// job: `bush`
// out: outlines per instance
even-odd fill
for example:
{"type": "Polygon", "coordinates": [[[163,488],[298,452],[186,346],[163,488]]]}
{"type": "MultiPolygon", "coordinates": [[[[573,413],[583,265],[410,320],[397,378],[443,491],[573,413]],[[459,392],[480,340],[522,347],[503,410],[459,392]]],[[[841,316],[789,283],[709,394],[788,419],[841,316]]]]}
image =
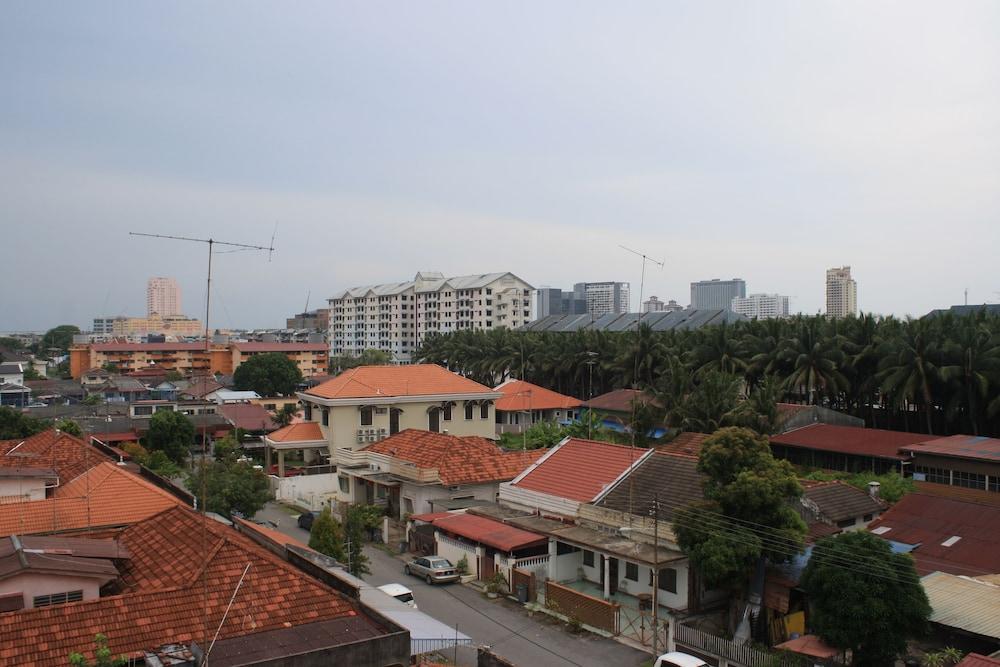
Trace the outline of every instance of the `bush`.
{"type": "Polygon", "coordinates": [[[463,555],[461,559],[456,563],[456,569],[458,570],[459,574],[463,576],[468,575],[469,571],[469,565],[468,561],[467,556],[463,555]]]}

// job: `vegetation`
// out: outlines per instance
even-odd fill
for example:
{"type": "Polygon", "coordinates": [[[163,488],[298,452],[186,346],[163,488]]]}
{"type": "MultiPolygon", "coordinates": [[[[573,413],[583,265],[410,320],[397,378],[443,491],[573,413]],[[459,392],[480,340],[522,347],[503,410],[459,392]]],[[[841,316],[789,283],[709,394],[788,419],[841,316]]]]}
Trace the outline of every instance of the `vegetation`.
{"type": "MultiPolygon", "coordinates": [[[[1,348],[15,352],[22,350],[24,346],[19,339],[11,337],[0,337],[0,348],[1,348]]],[[[3,361],[3,356],[1,351],[0,354],[0,361],[3,361]]]]}
{"type": "Polygon", "coordinates": [[[464,576],[469,574],[469,564],[467,556],[463,555],[461,559],[456,563],[456,569],[460,575],[464,576]]]}
{"type": "Polygon", "coordinates": [[[82,438],[84,434],[83,430],[77,422],[68,418],[63,418],[55,424],[55,428],[61,431],[74,436],[82,438]]]}
{"type": "Polygon", "coordinates": [[[702,574],[708,587],[743,588],[751,570],[762,556],[772,562],[785,562],[801,551],[807,530],[806,525],[788,501],[801,495],[802,491],[791,465],[772,457],[767,439],[746,428],[729,427],[718,431],[703,443],[697,469],[705,475],[704,493],[706,500],[681,509],[674,515],[674,526],[679,545],[702,574]]]}
{"type": "Polygon", "coordinates": [[[853,531],[819,540],[800,581],[800,585],[809,596],[812,611],[811,622],[813,629],[826,643],[837,648],[852,650],[853,664],[863,667],[892,664],[897,656],[905,653],[907,640],[926,634],[931,609],[910,555],[893,553],[888,542],[866,532],[853,531]]]}
{"type": "Polygon", "coordinates": [[[5,406],[0,406],[0,440],[5,440],[25,438],[45,430],[50,426],[49,422],[27,415],[13,408],[5,406]]]}
{"type": "Polygon", "coordinates": [[[179,476],[182,471],[178,465],[168,458],[164,452],[159,450],[149,451],[137,443],[125,443],[122,448],[130,456],[132,460],[159,475],[166,478],[173,478],[179,476]]]}
{"type": "Polygon", "coordinates": [[[348,509],[345,525],[345,539],[346,557],[349,571],[352,575],[360,577],[371,572],[368,566],[369,559],[363,554],[363,548],[366,532],[377,526],[383,514],[382,510],[374,506],[358,505],[353,505],[348,509]]]}
{"type": "Polygon", "coordinates": [[[46,354],[49,349],[54,349],[58,350],[59,355],[66,355],[71,344],[72,344],[73,336],[81,333],[80,329],[74,325],[60,325],[47,331],[43,336],[37,345],[37,351],[42,354],[46,354]]]}
{"type": "Polygon", "coordinates": [[[289,403],[284,405],[279,409],[274,412],[274,421],[281,426],[286,426],[290,424],[298,411],[297,405],[289,403]]]}
{"type": "Polygon", "coordinates": [[[241,364],[235,371],[233,377],[234,385],[237,390],[251,390],[256,392],[261,396],[292,395],[303,379],[302,374],[295,362],[291,360],[284,354],[279,352],[256,355],[241,364]]]}
{"type": "Polygon", "coordinates": [[[922,667],[952,667],[958,664],[963,660],[964,654],[959,650],[953,647],[947,647],[942,650],[928,653],[924,656],[921,662],[922,667]]]}
{"type": "Polygon", "coordinates": [[[156,412],[150,420],[149,430],[143,441],[145,448],[151,451],[159,451],[164,453],[169,460],[177,464],[183,464],[191,446],[194,442],[195,432],[195,426],[188,417],[178,412],[161,410],[156,412]]]}
{"type": "Polygon", "coordinates": [[[69,663],[74,667],[123,667],[128,663],[127,659],[123,656],[114,657],[108,646],[108,642],[107,637],[103,634],[99,633],[95,635],[94,642],[95,646],[94,653],[95,657],[93,662],[88,661],[84,655],[76,652],[72,653],[68,656],[69,663]]]}
{"type": "Polygon", "coordinates": [[[25,381],[34,380],[40,380],[45,379],[41,374],[37,372],[32,364],[24,364],[23,367],[23,376],[25,381]]]}
{"type": "MultiPolygon", "coordinates": [[[[722,406],[730,406],[723,376],[738,377],[737,394],[764,392],[763,399],[822,405],[863,418],[870,427],[922,431],[936,434],[961,433],[1000,436],[1000,317],[982,313],[963,317],[948,314],[914,321],[868,315],[835,320],[804,315],[784,320],[762,320],[684,331],[653,332],[647,325],[626,333],[586,330],[573,333],[520,332],[504,329],[456,332],[429,337],[417,354],[419,361],[438,363],[491,387],[508,377],[520,378],[578,398],[598,395],[617,388],[634,387],[649,390],[660,398],[667,423],[690,430],[709,430],[738,422],[727,410],[677,410],[704,383],[703,396],[723,396],[722,406]]],[[[776,418],[776,414],[755,409],[754,413],[776,418]]]]}
{"type": "Polygon", "coordinates": [[[333,516],[329,507],[325,507],[315,519],[312,524],[308,546],[317,551],[333,558],[340,562],[344,562],[345,558],[344,545],[344,534],[341,525],[333,516]]]}
{"type": "Polygon", "coordinates": [[[850,473],[827,471],[813,471],[803,475],[804,479],[820,481],[841,480],[859,489],[868,492],[868,482],[875,481],[880,483],[880,497],[890,503],[895,503],[908,493],[914,491],[916,487],[912,478],[903,477],[897,473],[893,472],[877,475],[870,471],[858,473],[850,473]]]}
{"type": "Polygon", "coordinates": [[[392,361],[392,355],[386,351],[374,349],[366,349],[358,356],[351,356],[347,355],[335,356],[330,359],[328,369],[330,374],[335,375],[347,370],[360,366],[375,365],[389,365],[392,361]]]}
{"type": "Polygon", "coordinates": [[[204,488],[206,510],[231,518],[235,512],[244,517],[253,517],[271,498],[269,482],[265,474],[259,470],[255,470],[251,464],[237,459],[238,448],[233,446],[223,446],[221,450],[217,447],[215,460],[211,462],[204,462],[188,475],[187,485],[189,490],[200,499],[204,488]]]}

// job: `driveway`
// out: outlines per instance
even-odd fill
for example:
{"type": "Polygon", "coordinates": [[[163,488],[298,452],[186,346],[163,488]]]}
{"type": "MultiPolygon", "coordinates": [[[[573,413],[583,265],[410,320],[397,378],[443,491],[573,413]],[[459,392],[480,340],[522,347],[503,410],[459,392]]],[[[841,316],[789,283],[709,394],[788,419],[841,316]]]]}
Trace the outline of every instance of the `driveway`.
{"type": "MultiPolygon", "coordinates": [[[[529,615],[521,606],[506,600],[490,600],[473,588],[456,584],[429,586],[421,580],[403,574],[403,561],[380,549],[367,545],[364,550],[372,573],[363,578],[371,584],[401,583],[412,590],[419,609],[472,638],[476,644],[488,646],[497,654],[519,666],[590,667],[635,667],[650,659],[650,655],[609,639],[589,634],[573,634],[564,630],[562,626],[544,614],[529,615]]],[[[295,517],[279,505],[271,503],[255,517],[276,522],[279,530],[308,543],[309,533],[298,528],[295,517]]],[[[460,647],[457,661],[462,665],[475,665],[475,650],[460,647]]]]}

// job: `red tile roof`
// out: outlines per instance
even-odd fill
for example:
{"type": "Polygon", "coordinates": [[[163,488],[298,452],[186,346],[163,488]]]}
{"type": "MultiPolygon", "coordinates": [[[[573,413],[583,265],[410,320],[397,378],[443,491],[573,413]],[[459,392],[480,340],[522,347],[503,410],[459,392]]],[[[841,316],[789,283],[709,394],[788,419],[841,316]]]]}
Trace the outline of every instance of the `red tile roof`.
{"type": "Polygon", "coordinates": [[[362,366],[347,371],[330,380],[308,390],[306,394],[328,399],[390,397],[432,395],[492,393],[492,389],[433,364],[392,366],[362,366]]]}
{"type": "Polygon", "coordinates": [[[307,544],[291,536],[272,528],[236,517],[233,517],[233,521],[241,527],[245,534],[253,532],[258,534],[274,544],[279,546],[292,545],[304,548],[309,548],[307,544]]]}
{"type": "Polygon", "coordinates": [[[810,425],[770,437],[772,443],[788,446],[862,456],[868,456],[898,460],[903,460],[907,457],[899,453],[900,449],[927,440],[932,436],[904,432],[822,424],[810,424],[810,425]]]}
{"type": "Polygon", "coordinates": [[[289,342],[285,343],[277,342],[233,342],[232,347],[242,352],[258,352],[256,353],[282,352],[282,353],[303,351],[314,352],[329,352],[329,345],[325,343],[303,343],[289,342]]]}
{"type": "Polygon", "coordinates": [[[0,537],[15,534],[48,533],[99,527],[128,525],[147,518],[165,509],[180,505],[179,499],[123,468],[112,463],[104,462],[56,490],[53,497],[41,500],[7,504],[0,513],[0,537]]]}
{"type": "Polygon", "coordinates": [[[168,643],[208,643],[218,627],[220,640],[344,617],[362,621],[369,633],[382,630],[355,603],[317,580],[307,576],[240,533],[185,508],[175,507],[124,530],[119,537],[132,556],[122,573],[120,593],[95,600],[0,614],[0,664],[64,664],[68,655],[76,650],[92,656],[94,634],[105,633],[112,653],[129,655],[168,643]],[[245,570],[243,585],[236,587],[245,570]],[[232,605],[223,622],[223,617],[232,599],[232,605]]]}
{"type": "Polygon", "coordinates": [[[267,439],[277,443],[294,442],[319,441],[325,440],[319,424],[315,422],[301,422],[287,425],[267,435],[267,439]]]}
{"type": "Polygon", "coordinates": [[[970,653],[954,667],[1000,667],[1000,660],[979,654],[975,653],[970,653]]]}
{"type": "Polygon", "coordinates": [[[703,443],[711,435],[707,434],[694,432],[682,432],[673,439],[668,442],[655,444],[655,448],[657,452],[669,453],[699,457],[703,443]]]}
{"type": "Polygon", "coordinates": [[[972,576],[1000,572],[1000,511],[997,507],[947,498],[932,496],[917,492],[908,494],[868,526],[868,530],[887,540],[918,546],[913,552],[918,572],[922,575],[935,571],[943,571],[951,574],[972,576]],[[961,538],[948,547],[941,544],[955,535],[961,538]],[[891,529],[883,532],[875,532],[882,527],[891,529]]]}
{"type": "Polygon", "coordinates": [[[1000,439],[977,436],[961,435],[955,435],[947,437],[936,438],[905,447],[905,449],[917,455],[925,453],[936,455],[995,463],[1000,461],[1000,439]]]}
{"type": "Polygon", "coordinates": [[[206,346],[204,342],[164,342],[162,343],[94,343],[90,345],[91,350],[99,352],[153,351],[204,351],[206,346]]]}
{"type": "Polygon", "coordinates": [[[511,480],[533,463],[543,454],[545,450],[505,451],[490,440],[474,436],[456,436],[413,429],[407,429],[380,441],[367,446],[363,451],[382,454],[415,464],[418,468],[436,469],[441,483],[447,485],[468,484],[511,480]]]}
{"type": "Polygon", "coordinates": [[[455,513],[448,511],[442,511],[440,512],[433,512],[421,514],[411,515],[410,520],[427,522],[430,523],[437,519],[451,516],[455,513]]]}
{"type": "Polygon", "coordinates": [[[511,380],[496,387],[495,391],[502,393],[503,397],[497,400],[495,409],[499,411],[512,411],[545,410],[578,408],[581,404],[581,400],[561,394],[522,380],[511,380]]]}
{"type": "Polygon", "coordinates": [[[591,409],[615,412],[632,412],[632,402],[637,399],[641,402],[660,407],[660,403],[652,396],[642,391],[631,389],[618,389],[593,398],[582,403],[583,406],[591,409]]]}
{"type": "Polygon", "coordinates": [[[548,538],[543,535],[519,529],[507,524],[480,516],[463,513],[433,520],[433,524],[435,528],[490,546],[501,551],[506,552],[546,543],[548,538]]]}
{"type": "Polygon", "coordinates": [[[278,425],[273,419],[270,413],[259,404],[223,404],[218,407],[218,411],[235,427],[248,431],[271,431],[277,429],[278,425]]]}
{"type": "Polygon", "coordinates": [[[54,429],[49,429],[24,439],[0,441],[0,468],[41,468],[55,470],[62,484],[69,482],[90,468],[106,461],[112,460],[95,447],[82,439],[54,429]]]}
{"type": "Polygon", "coordinates": [[[633,465],[640,461],[652,450],[583,439],[569,439],[555,447],[521,478],[511,484],[516,487],[540,492],[584,503],[592,502],[633,465]]]}

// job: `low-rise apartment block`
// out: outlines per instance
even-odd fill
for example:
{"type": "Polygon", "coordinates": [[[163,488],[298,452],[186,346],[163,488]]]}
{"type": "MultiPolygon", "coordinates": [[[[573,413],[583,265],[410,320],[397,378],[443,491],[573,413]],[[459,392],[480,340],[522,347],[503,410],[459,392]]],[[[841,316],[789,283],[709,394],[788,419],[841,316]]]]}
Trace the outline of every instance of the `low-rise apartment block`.
{"type": "Polygon", "coordinates": [[[789,297],[777,294],[754,293],[744,297],[734,297],[731,302],[731,310],[750,319],[767,319],[784,318],[789,316],[789,297]]]}

